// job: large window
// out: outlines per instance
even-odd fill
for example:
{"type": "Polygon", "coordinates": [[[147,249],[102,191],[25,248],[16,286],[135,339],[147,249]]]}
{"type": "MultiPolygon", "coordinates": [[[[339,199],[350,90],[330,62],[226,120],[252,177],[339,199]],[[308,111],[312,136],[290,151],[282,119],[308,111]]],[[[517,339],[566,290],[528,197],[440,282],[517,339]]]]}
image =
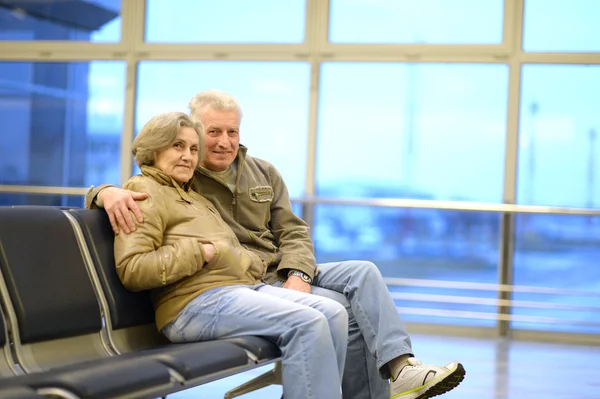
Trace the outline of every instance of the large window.
{"type": "Polygon", "coordinates": [[[0,1],[0,40],[22,40],[26,41],[45,40],[69,40],[99,42],[115,42],[120,41],[121,24],[120,12],[121,0],[85,0],[74,1],[48,0],[46,1],[0,1]]]}
{"type": "Polygon", "coordinates": [[[306,63],[278,62],[142,62],[139,68],[139,83],[136,116],[136,132],[152,117],[161,112],[177,110],[187,112],[189,100],[197,93],[205,90],[217,88],[233,94],[241,104],[243,116],[240,134],[242,144],[249,148],[248,154],[270,161],[283,175],[292,196],[303,195],[306,169],[309,81],[310,66],[306,63]]]}
{"type": "Polygon", "coordinates": [[[123,126],[125,63],[120,61],[93,61],[66,63],[21,62],[6,62],[0,63],[0,153],[0,184],[73,187],[83,187],[91,184],[108,183],[118,184],[120,167],[119,160],[120,138],[123,126]]]}
{"type": "Polygon", "coordinates": [[[499,44],[502,40],[503,0],[379,0],[375,1],[363,0],[331,0],[330,27],[330,41],[336,43],[423,43],[446,44],[499,44]]]}
{"type": "Polygon", "coordinates": [[[256,0],[250,1],[228,0],[147,0],[146,41],[157,43],[301,43],[304,39],[305,15],[305,0],[256,0]]]}

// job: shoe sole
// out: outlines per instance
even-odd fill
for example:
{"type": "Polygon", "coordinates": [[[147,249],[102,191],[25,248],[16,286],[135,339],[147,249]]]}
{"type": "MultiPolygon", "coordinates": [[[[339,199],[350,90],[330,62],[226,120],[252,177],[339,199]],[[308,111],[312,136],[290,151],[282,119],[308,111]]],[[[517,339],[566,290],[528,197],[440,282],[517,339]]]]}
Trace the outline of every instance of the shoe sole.
{"type": "Polygon", "coordinates": [[[461,363],[458,363],[457,368],[446,377],[415,398],[416,399],[426,399],[434,397],[445,393],[457,387],[463,380],[466,374],[465,370],[461,363]]]}

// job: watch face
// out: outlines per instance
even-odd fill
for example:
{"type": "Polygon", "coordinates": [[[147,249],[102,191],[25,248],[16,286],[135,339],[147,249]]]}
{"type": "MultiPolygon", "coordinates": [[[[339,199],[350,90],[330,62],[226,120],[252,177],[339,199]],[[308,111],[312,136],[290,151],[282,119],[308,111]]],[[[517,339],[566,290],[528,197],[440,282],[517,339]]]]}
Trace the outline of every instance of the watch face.
{"type": "Polygon", "coordinates": [[[310,277],[305,273],[298,270],[296,270],[291,272],[290,271],[289,275],[294,275],[299,277],[305,282],[310,284],[312,281],[310,277]]]}
{"type": "Polygon", "coordinates": [[[311,283],[311,279],[310,278],[307,274],[303,273],[301,275],[302,280],[307,283],[311,283]]]}

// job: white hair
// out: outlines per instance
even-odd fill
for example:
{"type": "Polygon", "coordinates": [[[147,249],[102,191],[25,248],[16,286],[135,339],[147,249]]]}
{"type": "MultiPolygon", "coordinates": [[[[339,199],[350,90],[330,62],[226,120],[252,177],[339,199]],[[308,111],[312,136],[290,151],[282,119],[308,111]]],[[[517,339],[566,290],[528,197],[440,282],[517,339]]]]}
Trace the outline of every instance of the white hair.
{"type": "Polygon", "coordinates": [[[240,105],[234,97],[230,94],[222,91],[214,90],[208,90],[196,94],[190,101],[188,106],[190,111],[190,117],[194,120],[200,120],[201,115],[206,107],[210,107],[216,110],[231,110],[236,111],[241,119],[242,114],[240,105]]]}

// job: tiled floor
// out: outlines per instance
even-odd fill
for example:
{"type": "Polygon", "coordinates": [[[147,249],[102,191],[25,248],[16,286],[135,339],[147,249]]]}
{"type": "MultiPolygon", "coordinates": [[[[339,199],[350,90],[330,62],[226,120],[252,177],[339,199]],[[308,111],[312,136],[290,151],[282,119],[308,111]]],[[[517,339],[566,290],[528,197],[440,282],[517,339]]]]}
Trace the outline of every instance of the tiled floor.
{"type": "MultiPolygon", "coordinates": [[[[418,357],[426,363],[444,364],[452,360],[460,360],[468,373],[461,386],[439,398],[447,399],[600,399],[600,347],[592,346],[565,345],[516,341],[496,341],[488,339],[466,338],[426,335],[413,335],[413,347],[418,357]]],[[[190,399],[194,398],[211,399],[222,399],[226,391],[261,373],[262,369],[257,370],[218,381],[170,396],[171,399],[190,399]]],[[[272,386],[240,397],[242,399],[279,399],[281,395],[281,386],[272,386]]]]}

